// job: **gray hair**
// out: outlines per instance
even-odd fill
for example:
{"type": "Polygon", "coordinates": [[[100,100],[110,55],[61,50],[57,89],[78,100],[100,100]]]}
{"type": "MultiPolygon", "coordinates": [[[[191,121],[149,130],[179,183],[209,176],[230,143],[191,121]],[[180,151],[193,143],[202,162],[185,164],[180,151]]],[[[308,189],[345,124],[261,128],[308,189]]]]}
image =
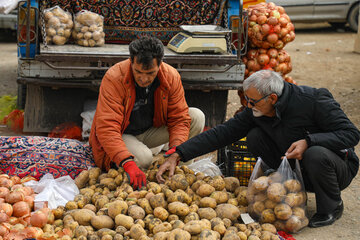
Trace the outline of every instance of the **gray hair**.
{"type": "Polygon", "coordinates": [[[259,93],[264,96],[274,93],[276,94],[280,97],[282,93],[282,91],[284,87],[284,81],[280,74],[274,71],[268,70],[261,70],[254,73],[246,79],[243,83],[243,87],[244,91],[248,90],[251,86],[258,90],[259,93]]]}

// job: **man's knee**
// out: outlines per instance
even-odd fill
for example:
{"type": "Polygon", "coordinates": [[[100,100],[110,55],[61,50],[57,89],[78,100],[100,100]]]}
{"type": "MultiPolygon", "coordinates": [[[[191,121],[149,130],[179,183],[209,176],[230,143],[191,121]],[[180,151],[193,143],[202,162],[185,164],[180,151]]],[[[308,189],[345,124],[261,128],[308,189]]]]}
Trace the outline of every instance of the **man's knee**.
{"type": "Polygon", "coordinates": [[[150,166],[153,160],[153,155],[151,150],[149,149],[142,149],[142,151],[139,151],[135,153],[132,153],[136,156],[135,157],[134,161],[136,162],[137,166],[143,170],[148,169],[150,166]]]}
{"type": "Polygon", "coordinates": [[[323,147],[319,146],[312,146],[306,150],[303,155],[302,165],[308,170],[313,170],[317,171],[317,170],[321,169],[322,166],[327,166],[329,163],[329,157],[327,153],[329,150],[323,147]]]}
{"type": "Polygon", "coordinates": [[[190,129],[189,138],[193,137],[197,135],[203,131],[205,124],[205,116],[203,112],[200,109],[191,107],[189,109],[189,114],[191,118],[191,124],[190,129]]]}

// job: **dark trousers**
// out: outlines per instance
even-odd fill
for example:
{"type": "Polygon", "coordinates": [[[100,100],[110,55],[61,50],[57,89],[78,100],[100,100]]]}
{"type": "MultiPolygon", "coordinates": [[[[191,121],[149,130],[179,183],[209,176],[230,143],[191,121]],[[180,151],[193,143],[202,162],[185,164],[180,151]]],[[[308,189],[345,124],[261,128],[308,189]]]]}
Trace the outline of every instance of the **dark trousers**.
{"type": "MultiPolygon", "coordinates": [[[[341,190],[345,189],[351,182],[354,177],[351,168],[354,166],[347,161],[343,159],[330,150],[320,146],[312,146],[305,151],[303,155],[303,159],[299,161],[305,186],[306,191],[315,192],[317,213],[324,214],[332,212],[341,201],[341,190]]],[[[258,128],[254,128],[247,134],[247,143],[249,151],[256,157],[261,157],[262,159],[270,168],[277,169],[282,161],[281,158],[285,153],[280,152],[275,143],[265,132],[258,128]]],[[[294,167],[294,160],[289,160],[290,164],[294,167]]]]}

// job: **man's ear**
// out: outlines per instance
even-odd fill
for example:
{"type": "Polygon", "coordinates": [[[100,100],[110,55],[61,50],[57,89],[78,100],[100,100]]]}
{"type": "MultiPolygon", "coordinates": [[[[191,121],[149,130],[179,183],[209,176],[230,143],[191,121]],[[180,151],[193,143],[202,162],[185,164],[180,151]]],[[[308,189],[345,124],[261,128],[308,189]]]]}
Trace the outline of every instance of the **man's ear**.
{"type": "Polygon", "coordinates": [[[277,94],[273,93],[272,94],[271,93],[269,97],[271,101],[271,102],[273,105],[277,102],[278,98],[277,94]]]}

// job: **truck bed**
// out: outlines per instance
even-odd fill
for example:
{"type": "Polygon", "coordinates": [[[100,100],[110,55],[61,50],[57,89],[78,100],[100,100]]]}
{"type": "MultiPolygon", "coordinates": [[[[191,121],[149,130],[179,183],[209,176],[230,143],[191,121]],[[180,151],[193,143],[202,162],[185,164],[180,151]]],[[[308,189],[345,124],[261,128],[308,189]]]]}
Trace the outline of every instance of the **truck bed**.
{"type": "MultiPolygon", "coordinates": [[[[106,44],[101,47],[85,47],[77,45],[65,44],[67,45],[48,45],[46,48],[42,43],[40,46],[40,54],[36,55],[35,59],[39,61],[54,61],[79,62],[77,61],[86,62],[96,62],[100,61],[105,62],[118,62],[128,58],[129,56],[128,45],[124,44],[106,44]]],[[[219,64],[223,65],[228,64],[237,64],[237,55],[227,53],[223,54],[179,54],[165,47],[164,50],[164,61],[170,64],[185,64],[183,63],[192,64],[196,63],[207,64],[219,64]]]]}

